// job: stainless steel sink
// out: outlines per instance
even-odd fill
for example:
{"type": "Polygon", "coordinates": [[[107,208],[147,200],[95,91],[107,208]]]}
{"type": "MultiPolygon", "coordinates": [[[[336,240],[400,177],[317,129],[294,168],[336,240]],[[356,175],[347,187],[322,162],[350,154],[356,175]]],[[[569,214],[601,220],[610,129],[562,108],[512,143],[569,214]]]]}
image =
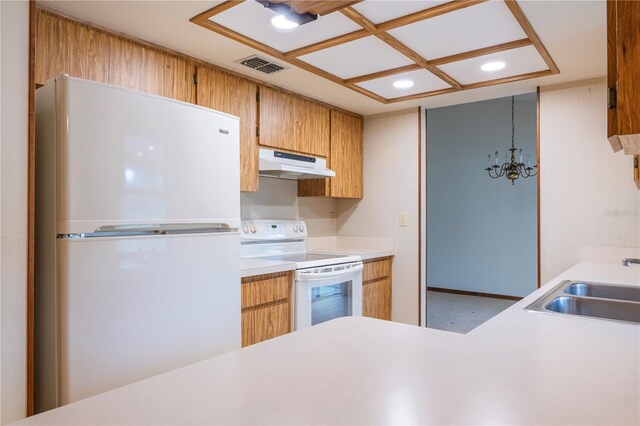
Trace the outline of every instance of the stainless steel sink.
{"type": "Polygon", "coordinates": [[[640,302],[640,287],[636,287],[616,285],[589,283],[581,282],[577,282],[569,285],[564,291],[565,293],[577,296],[600,298],[621,300],[628,301],[640,302]]]}
{"type": "Polygon", "coordinates": [[[554,299],[544,307],[546,309],[555,312],[564,314],[577,315],[621,321],[640,323],[640,304],[600,299],[596,299],[568,296],[561,296],[554,299]]]}
{"type": "Polygon", "coordinates": [[[564,281],[553,289],[525,308],[530,311],[609,320],[636,324],[640,324],[640,287],[610,284],[575,281],[564,281]]]}

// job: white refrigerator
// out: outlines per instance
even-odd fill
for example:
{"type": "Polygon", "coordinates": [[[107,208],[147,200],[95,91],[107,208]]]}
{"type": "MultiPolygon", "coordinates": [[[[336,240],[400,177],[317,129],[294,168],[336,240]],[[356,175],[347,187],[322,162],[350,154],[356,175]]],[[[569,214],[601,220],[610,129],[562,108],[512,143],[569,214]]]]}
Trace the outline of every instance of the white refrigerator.
{"type": "Polygon", "coordinates": [[[178,101],[61,75],[36,91],[36,297],[35,352],[36,408],[38,412],[54,408],[237,348],[241,347],[239,238],[240,214],[239,125],[236,117],[178,101]]]}

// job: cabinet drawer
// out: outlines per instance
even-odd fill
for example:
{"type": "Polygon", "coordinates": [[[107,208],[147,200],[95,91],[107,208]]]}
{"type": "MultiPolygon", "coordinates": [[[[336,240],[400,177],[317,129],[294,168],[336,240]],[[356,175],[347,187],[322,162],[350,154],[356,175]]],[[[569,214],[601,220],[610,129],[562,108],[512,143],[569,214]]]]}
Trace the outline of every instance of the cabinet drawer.
{"type": "Polygon", "coordinates": [[[391,258],[383,258],[385,259],[371,261],[364,264],[363,277],[363,282],[364,282],[380,278],[387,277],[391,274],[391,258]]]}
{"type": "Polygon", "coordinates": [[[242,301],[241,308],[246,308],[282,300],[289,299],[290,293],[291,278],[289,272],[248,277],[242,278],[242,290],[241,294],[242,301]]]}
{"type": "Polygon", "coordinates": [[[242,346],[244,347],[288,333],[290,330],[290,304],[286,301],[284,301],[262,307],[252,308],[247,309],[242,312],[242,346]]]}

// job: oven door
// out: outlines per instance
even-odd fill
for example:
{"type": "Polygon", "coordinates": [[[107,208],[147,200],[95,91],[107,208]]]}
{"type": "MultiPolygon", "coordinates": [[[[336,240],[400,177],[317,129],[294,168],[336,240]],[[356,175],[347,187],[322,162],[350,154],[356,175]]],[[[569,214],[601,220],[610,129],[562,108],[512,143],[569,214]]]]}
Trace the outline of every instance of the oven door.
{"type": "Polygon", "coordinates": [[[362,316],[362,273],[363,265],[361,261],[343,264],[297,270],[294,288],[296,304],[293,321],[295,329],[300,329],[344,316],[362,316]]]}

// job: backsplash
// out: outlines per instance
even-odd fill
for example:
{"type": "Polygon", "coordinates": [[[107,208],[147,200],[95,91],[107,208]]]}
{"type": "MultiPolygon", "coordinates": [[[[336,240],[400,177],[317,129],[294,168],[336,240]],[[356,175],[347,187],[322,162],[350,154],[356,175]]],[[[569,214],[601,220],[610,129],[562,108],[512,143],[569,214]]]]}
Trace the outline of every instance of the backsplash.
{"type": "Polygon", "coordinates": [[[243,220],[258,219],[293,219],[304,220],[307,226],[309,237],[326,236],[332,236],[336,234],[336,200],[327,198],[297,197],[297,181],[269,178],[260,178],[260,189],[258,193],[241,193],[241,215],[243,220]]]}

